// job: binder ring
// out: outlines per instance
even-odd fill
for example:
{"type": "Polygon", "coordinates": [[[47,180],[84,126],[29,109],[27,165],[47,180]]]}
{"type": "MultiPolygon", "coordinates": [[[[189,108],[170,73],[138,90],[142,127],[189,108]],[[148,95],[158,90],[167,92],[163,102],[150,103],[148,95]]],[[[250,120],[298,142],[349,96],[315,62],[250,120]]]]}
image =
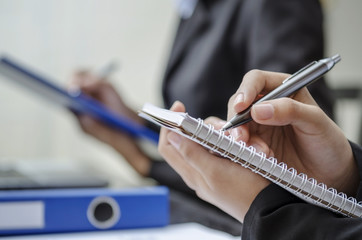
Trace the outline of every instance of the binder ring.
{"type": "Polygon", "coordinates": [[[89,205],[87,211],[87,217],[90,223],[95,227],[101,229],[107,229],[112,227],[119,221],[121,214],[119,206],[115,199],[111,197],[105,196],[101,196],[94,198],[89,205]]]}

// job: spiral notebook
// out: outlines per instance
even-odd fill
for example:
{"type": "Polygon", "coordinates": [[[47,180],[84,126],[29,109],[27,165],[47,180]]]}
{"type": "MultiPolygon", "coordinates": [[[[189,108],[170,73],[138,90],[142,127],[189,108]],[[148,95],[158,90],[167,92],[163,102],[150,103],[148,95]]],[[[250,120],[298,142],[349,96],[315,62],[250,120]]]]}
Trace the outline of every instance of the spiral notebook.
{"type": "Polygon", "coordinates": [[[244,142],[234,140],[231,136],[227,136],[221,131],[215,130],[213,126],[204,123],[202,119],[196,119],[190,116],[186,113],[174,112],[157,107],[151,104],[145,104],[139,114],[142,117],[152,122],[172,130],[196,142],[230,160],[261,175],[267,179],[306,201],[315,205],[329,209],[333,211],[349,217],[362,217],[362,203],[357,203],[356,199],[349,197],[343,193],[338,193],[334,188],[328,188],[324,183],[318,183],[314,178],[309,178],[303,173],[298,174],[296,170],[292,168],[288,168],[286,164],[282,162],[278,163],[277,159],[272,157],[267,158],[265,153],[257,152],[255,148],[251,146],[247,146],[244,142]]]}

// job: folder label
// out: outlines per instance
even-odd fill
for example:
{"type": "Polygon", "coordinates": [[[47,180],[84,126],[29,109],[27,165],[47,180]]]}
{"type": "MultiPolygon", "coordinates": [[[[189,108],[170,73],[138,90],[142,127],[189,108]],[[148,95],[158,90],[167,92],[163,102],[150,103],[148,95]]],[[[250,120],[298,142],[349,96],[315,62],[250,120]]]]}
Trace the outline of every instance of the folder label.
{"type": "Polygon", "coordinates": [[[21,201],[17,202],[0,202],[0,211],[1,215],[6,216],[5,218],[0,218],[0,230],[9,229],[39,229],[44,228],[45,224],[44,217],[44,203],[41,201],[21,201]]]}

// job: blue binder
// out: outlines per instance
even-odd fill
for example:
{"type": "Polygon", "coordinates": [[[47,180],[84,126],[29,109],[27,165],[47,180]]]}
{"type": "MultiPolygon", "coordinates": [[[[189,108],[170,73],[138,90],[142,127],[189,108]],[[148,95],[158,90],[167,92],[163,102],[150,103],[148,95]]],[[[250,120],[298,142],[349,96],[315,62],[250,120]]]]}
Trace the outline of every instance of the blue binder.
{"type": "Polygon", "coordinates": [[[88,114],[109,125],[115,128],[126,132],[135,137],[144,138],[158,144],[159,134],[142,125],[138,124],[127,118],[109,109],[101,103],[79,91],[75,92],[70,92],[58,86],[53,82],[29,69],[21,65],[14,60],[7,57],[0,57],[0,73],[12,80],[33,91],[47,100],[66,107],[72,110],[72,111],[84,114],[88,114]]]}
{"type": "Polygon", "coordinates": [[[33,190],[11,191],[0,191],[0,235],[11,235],[44,233],[67,232],[123,229],[154,227],[158,227],[167,225],[169,221],[169,212],[168,189],[165,187],[144,187],[146,188],[122,189],[82,189],[60,190],[33,190]]]}

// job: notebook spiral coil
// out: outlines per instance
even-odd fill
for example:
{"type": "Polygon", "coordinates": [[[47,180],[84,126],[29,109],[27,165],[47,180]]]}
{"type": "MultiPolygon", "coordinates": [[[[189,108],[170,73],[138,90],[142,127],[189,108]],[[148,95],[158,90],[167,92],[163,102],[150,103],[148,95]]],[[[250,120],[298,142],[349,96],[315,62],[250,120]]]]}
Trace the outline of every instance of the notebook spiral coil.
{"type": "Polygon", "coordinates": [[[197,121],[197,127],[193,134],[187,136],[207,148],[236,163],[237,163],[250,170],[261,175],[267,179],[308,202],[331,210],[349,217],[362,217],[362,202],[357,203],[356,199],[351,197],[348,198],[346,194],[337,192],[335,188],[328,188],[324,183],[319,183],[314,179],[302,173],[298,174],[294,168],[288,168],[287,164],[282,162],[278,163],[277,159],[272,157],[268,158],[265,153],[257,152],[255,148],[251,146],[246,146],[245,142],[238,142],[234,140],[232,136],[227,136],[222,132],[214,129],[214,126],[205,124],[202,119],[197,119],[191,118],[197,121]]]}

